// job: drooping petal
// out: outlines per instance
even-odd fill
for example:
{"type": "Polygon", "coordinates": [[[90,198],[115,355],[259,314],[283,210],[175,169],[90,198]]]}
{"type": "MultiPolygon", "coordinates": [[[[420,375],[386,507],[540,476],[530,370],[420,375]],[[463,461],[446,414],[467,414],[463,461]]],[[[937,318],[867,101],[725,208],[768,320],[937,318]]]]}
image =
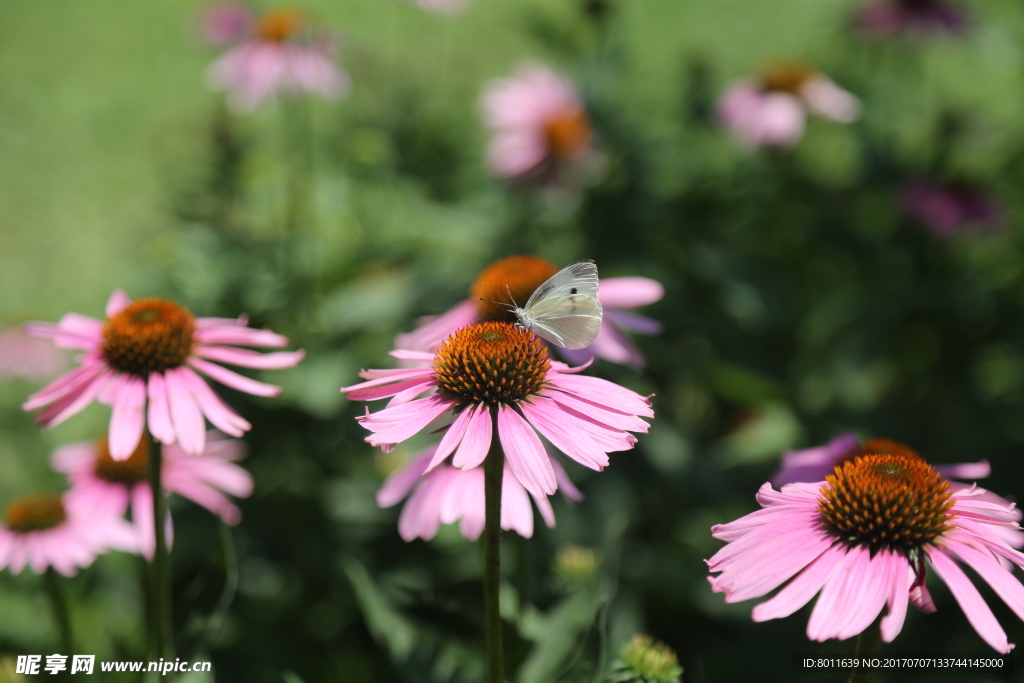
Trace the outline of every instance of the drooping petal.
{"type": "Polygon", "coordinates": [[[114,401],[109,430],[109,451],[112,459],[116,461],[125,460],[131,456],[141,440],[145,425],[146,383],[140,378],[123,374],[119,379],[120,387],[114,401]]]}
{"type": "Polygon", "coordinates": [[[531,426],[514,409],[507,406],[499,406],[497,424],[502,447],[508,464],[516,477],[530,493],[536,496],[553,494],[557,489],[557,483],[548,457],[539,439],[531,426]]]}
{"type": "Polygon", "coordinates": [[[492,409],[485,404],[477,406],[458,449],[453,458],[453,465],[461,469],[467,469],[481,465],[489,452],[493,438],[493,426],[492,409]]]}
{"type": "Polygon", "coordinates": [[[971,581],[942,548],[933,548],[926,554],[937,575],[944,581],[959,604],[968,620],[985,642],[1002,654],[1008,654],[1013,647],[1008,641],[1005,631],[1001,628],[990,609],[971,581]]]}
{"type": "Polygon", "coordinates": [[[175,432],[171,415],[165,380],[162,374],[157,371],[149,375],[147,382],[148,404],[148,423],[149,429],[154,438],[165,444],[173,443],[175,439],[175,432]]]}
{"type": "Polygon", "coordinates": [[[225,368],[193,356],[188,359],[188,364],[197,370],[225,385],[242,392],[258,396],[271,397],[279,395],[281,391],[281,387],[264,383],[241,375],[225,368]]]}
{"type": "Polygon", "coordinates": [[[206,430],[203,415],[184,380],[180,376],[181,367],[165,371],[164,375],[170,410],[178,443],[186,452],[196,455],[200,454],[204,451],[206,430]]]}
{"type": "Polygon", "coordinates": [[[263,353],[247,349],[200,344],[194,349],[193,353],[198,356],[210,360],[248,368],[263,369],[279,369],[293,367],[305,357],[305,351],[263,353]]]}

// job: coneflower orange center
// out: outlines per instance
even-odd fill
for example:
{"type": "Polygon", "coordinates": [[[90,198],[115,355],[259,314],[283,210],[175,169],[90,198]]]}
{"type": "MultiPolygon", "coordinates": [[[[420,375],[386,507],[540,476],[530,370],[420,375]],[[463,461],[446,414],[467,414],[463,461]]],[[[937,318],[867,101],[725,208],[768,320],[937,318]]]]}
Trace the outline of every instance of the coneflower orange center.
{"type": "Polygon", "coordinates": [[[797,96],[801,94],[802,88],[813,75],[813,71],[804,65],[776,63],[768,66],[762,73],[761,82],[762,89],[767,92],[782,92],[797,96]]]}
{"type": "Polygon", "coordinates": [[[544,127],[545,138],[551,153],[556,156],[569,159],[577,156],[584,151],[591,141],[592,131],[588,117],[582,109],[573,109],[565,112],[548,120],[544,127]]]}
{"type": "Polygon", "coordinates": [[[160,372],[183,365],[195,345],[195,318],[188,310],[171,301],[154,298],[146,298],[133,302],[118,313],[108,318],[103,329],[102,353],[109,365],[118,370],[135,375],[145,376],[153,372],[160,372]]]}
{"type": "Polygon", "coordinates": [[[479,319],[483,321],[501,321],[514,323],[517,319],[513,311],[507,306],[502,304],[523,306],[536,289],[558,271],[557,266],[548,260],[531,256],[519,255],[506,258],[489,265],[479,275],[470,290],[471,297],[476,302],[479,319]]]}
{"type": "Polygon", "coordinates": [[[94,475],[100,479],[113,483],[129,486],[142,483],[147,481],[149,472],[148,460],[150,441],[148,437],[142,438],[133,453],[126,460],[120,461],[113,460],[109,452],[108,442],[105,437],[97,442],[97,455],[94,467],[94,475]]]}
{"type": "Polygon", "coordinates": [[[951,527],[953,502],[948,483],[926,462],[906,447],[901,447],[905,452],[868,453],[838,465],[826,479],[828,485],[822,487],[819,505],[823,527],[848,545],[868,546],[872,552],[883,549],[911,553],[932,542],[951,527]]]}
{"type": "Polygon", "coordinates": [[[15,499],[8,504],[5,513],[5,520],[8,530],[19,533],[26,533],[54,528],[58,526],[66,520],[66,513],[61,498],[53,494],[36,494],[15,499]]]}
{"type": "Polygon", "coordinates": [[[288,40],[302,29],[304,22],[299,11],[288,9],[271,10],[262,15],[259,20],[256,28],[259,38],[266,42],[283,42],[288,40]]]}
{"type": "Polygon", "coordinates": [[[434,365],[435,377],[442,392],[454,397],[463,405],[486,403],[491,405],[516,403],[538,393],[545,385],[545,378],[551,364],[547,349],[538,337],[509,323],[497,322],[485,322],[460,329],[450,336],[435,355],[434,365]]]}

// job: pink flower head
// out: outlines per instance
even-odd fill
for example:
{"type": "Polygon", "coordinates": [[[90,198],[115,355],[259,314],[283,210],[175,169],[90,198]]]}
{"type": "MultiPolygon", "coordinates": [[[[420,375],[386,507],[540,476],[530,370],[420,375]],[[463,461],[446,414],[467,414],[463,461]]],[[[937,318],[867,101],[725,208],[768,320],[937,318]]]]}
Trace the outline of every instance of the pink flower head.
{"type": "Polygon", "coordinates": [[[62,498],[52,494],[39,494],[16,499],[7,505],[4,524],[0,528],[0,568],[8,568],[17,575],[27,564],[35,574],[41,574],[49,567],[66,576],[77,574],[77,569],[90,566],[97,556],[112,548],[137,553],[137,542],[129,524],[107,507],[101,506],[94,509],[77,503],[66,495],[62,498]]]}
{"type": "Polygon", "coordinates": [[[208,44],[214,46],[223,46],[240,42],[250,34],[254,25],[255,17],[251,8],[247,3],[229,1],[214,2],[203,9],[199,17],[198,26],[199,36],[208,44]]]}
{"type": "Polygon", "coordinates": [[[452,411],[455,415],[425,471],[430,473],[454,453],[453,465],[465,471],[481,466],[491,447],[492,438],[498,438],[510,470],[535,500],[555,492],[558,484],[554,466],[536,432],[575,461],[600,472],[609,462],[607,453],[631,449],[637,440],[630,432],[647,432],[648,424],[639,418],[654,416],[647,398],[605,380],[576,375],[577,370],[550,359],[546,346],[534,334],[505,322],[486,322],[462,328],[448,338],[437,354],[396,350],[394,356],[431,365],[407,369],[363,371],[360,375],[366,382],[341,389],[352,400],[392,399],[384,410],[357,418],[372,434],[365,439],[371,444],[388,450],[426,428],[432,421],[452,411]]]}
{"type": "Polygon", "coordinates": [[[797,611],[820,593],[808,622],[807,635],[811,640],[845,639],[863,632],[888,607],[880,623],[882,640],[889,643],[901,632],[909,602],[927,613],[937,610],[925,585],[928,566],[945,582],[972,625],[988,645],[1005,655],[1013,646],[973,584],[957,562],[970,566],[1020,618],[1024,618],[1024,586],[1012,576],[1012,565],[1024,567],[1024,556],[1007,543],[1001,531],[1020,531],[1014,506],[975,486],[954,487],[909,448],[895,452],[867,452],[836,467],[822,482],[788,484],[775,491],[769,483],[762,486],[756,498],[763,508],[730,523],[712,527],[713,536],[728,543],[708,561],[713,591],[725,593],[727,603],[758,598],[785,584],[771,599],[756,606],[752,615],[755,622],[784,617],[797,611]]]}
{"type": "MultiPolygon", "coordinates": [[[[154,551],[153,502],[149,478],[148,444],[143,440],[127,460],[114,460],[110,455],[105,438],[96,443],[88,442],[60,447],[51,456],[52,469],[66,474],[72,486],[67,495],[88,509],[110,508],[120,518],[130,509],[138,546],[145,557],[151,559],[154,551]]],[[[237,497],[248,497],[253,491],[253,480],[248,472],[233,462],[244,456],[242,443],[211,430],[208,435],[204,452],[199,456],[188,454],[176,445],[162,447],[162,484],[166,492],[179,494],[217,514],[228,524],[235,525],[241,520],[241,512],[225,493],[237,497]]],[[[170,516],[168,512],[167,525],[170,532],[170,516]]]]}
{"type": "Polygon", "coordinates": [[[171,301],[153,298],[131,301],[123,291],[117,289],[107,303],[105,322],[70,312],[58,324],[34,323],[26,327],[34,335],[51,339],[61,348],[82,350],[78,367],[31,396],[22,407],[26,410],[44,409],[35,417],[43,427],[52,427],[79,412],[95,400],[113,408],[109,431],[110,454],[114,460],[126,460],[136,449],[146,429],[163,444],[178,443],[187,453],[200,454],[205,450],[205,416],[216,428],[232,436],[240,436],[252,426],[228,406],[213,392],[197,371],[241,392],[262,396],[277,396],[281,388],[253,380],[221,366],[218,362],[251,368],[276,369],[294,366],[305,356],[303,351],[262,354],[236,346],[285,347],[288,339],[271,331],[247,328],[247,319],[195,318],[188,310],[171,301]]]}
{"type": "Polygon", "coordinates": [[[855,20],[860,29],[869,36],[877,38],[897,34],[933,35],[937,34],[958,35],[963,33],[968,23],[966,13],[963,8],[943,0],[883,0],[867,4],[859,8],[855,14],[855,20]]]}
{"type": "Polygon", "coordinates": [[[0,379],[15,377],[22,377],[32,381],[40,381],[54,376],[67,365],[67,354],[46,341],[33,337],[20,327],[0,329],[0,379]]]}
{"type": "Polygon", "coordinates": [[[807,113],[815,113],[840,123],[848,123],[857,119],[860,111],[859,100],[820,73],[801,66],[785,65],[774,65],[764,72],[760,81],[740,80],[728,88],[718,104],[718,119],[729,129],[737,140],[749,148],[793,146],[801,137],[805,127],[807,113]]]}
{"type": "Polygon", "coordinates": [[[261,103],[282,93],[293,96],[305,93],[316,93],[332,99],[346,94],[350,87],[350,78],[333,60],[334,45],[328,36],[313,31],[309,17],[295,10],[273,10],[260,17],[248,39],[234,47],[211,65],[207,73],[207,82],[212,89],[228,91],[228,104],[237,112],[251,112],[261,103]]]}
{"type": "MultiPolygon", "coordinates": [[[[470,324],[488,321],[516,322],[516,316],[505,304],[518,303],[521,307],[539,286],[559,270],[551,261],[531,256],[513,256],[493,263],[482,271],[470,289],[470,297],[439,316],[427,319],[415,331],[396,337],[396,348],[434,352],[453,331],[470,324]]],[[[661,324],[651,319],[634,313],[629,310],[656,302],[664,296],[664,288],[656,280],[640,277],[602,278],[599,288],[599,296],[604,312],[602,328],[594,342],[586,349],[574,351],[559,348],[558,352],[574,363],[582,364],[596,357],[640,369],[646,364],[643,356],[623,330],[648,335],[660,334],[661,324]]]]}
{"type": "Polygon", "coordinates": [[[925,181],[914,181],[905,186],[902,193],[902,203],[905,211],[938,237],[947,237],[958,232],[979,231],[992,232],[1000,222],[1002,211],[992,197],[980,189],[959,183],[941,183],[925,181]]]}
{"type": "MultiPolygon", "coordinates": [[[[399,534],[407,542],[418,537],[428,541],[436,534],[441,524],[450,524],[460,520],[460,533],[472,542],[478,539],[484,528],[485,520],[483,466],[464,470],[446,464],[424,474],[436,454],[437,444],[421,452],[403,468],[389,477],[376,495],[380,507],[390,507],[408,497],[399,519],[399,534]]],[[[506,462],[503,475],[501,515],[501,527],[506,530],[514,530],[526,539],[532,537],[534,525],[529,493],[512,474],[506,462]]],[[[559,487],[569,501],[580,501],[583,496],[573,484],[559,463],[549,456],[559,487]]],[[[546,525],[550,528],[555,524],[554,512],[547,496],[534,496],[534,501],[546,525]]]]}
{"type": "Polygon", "coordinates": [[[584,170],[599,161],[592,145],[593,131],[582,101],[570,79],[538,64],[520,66],[513,77],[493,81],[484,92],[481,99],[485,124],[494,131],[487,152],[487,161],[492,173],[499,178],[532,177],[555,171],[558,166],[568,169],[584,170]]]}

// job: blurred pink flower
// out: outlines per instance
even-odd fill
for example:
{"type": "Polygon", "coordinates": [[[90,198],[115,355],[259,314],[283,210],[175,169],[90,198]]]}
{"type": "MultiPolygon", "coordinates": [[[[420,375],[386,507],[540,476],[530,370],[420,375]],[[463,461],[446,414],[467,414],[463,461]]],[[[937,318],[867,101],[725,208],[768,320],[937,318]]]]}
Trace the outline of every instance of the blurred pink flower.
{"type": "Polygon", "coordinates": [[[758,598],[787,583],[775,596],[753,609],[754,622],[791,616],[820,592],[808,622],[807,635],[811,640],[845,639],[863,632],[889,606],[880,623],[882,640],[889,643],[901,632],[909,602],[928,613],[937,610],[924,583],[928,566],[944,581],[979,635],[998,652],[1007,653],[1013,648],[988,606],[956,560],[969,566],[988,583],[1019,617],[1024,618],[1024,587],[1011,574],[1012,565],[1024,567],[1024,556],[1007,544],[998,530],[1019,530],[1012,505],[995,503],[988,492],[973,486],[955,489],[920,457],[906,453],[869,453],[837,466],[823,482],[787,484],[777,491],[765,483],[756,497],[763,508],[728,524],[712,526],[713,536],[728,543],[708,561],[713,591],[724,592],[729,603],[758,598]]]}
{"type": "Polygon", "coordinates": [[[31,381],[40,381],[51,377],[66,367],[68,358],[66,353],[54,347],[52,343],[32,336],[20,327],[0,329],[0,379],[12,377],[22,377],[31,381]]]}
{"type": "Polygon", "coordinates": [[[77,569],[90,566],[97,556],[111,549],[138,553],[136,538],[130,525],[107,507],[92,508],[78,504],[66,496],[62,498],[52,494],[38,494],[13,500],[7,505],[4,524],[0,528],[0,569],[7,568],[16,575],[27,565],[35,574],[41,574],[49,567],[66,576],[77,574],[77,569]]]}
{"type": "Polygon", "coordinates": [[[537,336],[506,322],[486,322],[462,328],[450,337],[436,354],[407,351],[393,351],[395,356],[431,366],[403,369],[362,371],[359,375],[368,381],[341,389],[352,400],[392,399],[384,410],[356,418],[372,434],[365,439],[372,445],[388,450],[426,428],[431,422],[452,410],[456,413],[426,470],[432,471],[454,453],[453,466],[465,470],[479,467],[487,456],[494,436],[499,438],[506,461],[515,477],[536,498],[554,493],[558,486],[555,470],[536,432],[577,462],[600,472],[608,464],[608,453],[632,449],[637,439],[630,432],[646,433],[649,425],[640,418],[654,416],[647,398],[603,379],[575,375],[579,371],[550,359],[547,349],[537,336]]]}
{"type": "Polygon", "coordinates": [[[305,356],[303,351],[262,354],[235,346],[285,347],[289,340],[270,331],[247,328],[247,319],[195,318],[188,310],[169,300],[149,298],[132,302],[122,290],[115,291],[107,303],[105,321],[73,313],[66,314],[58,324],[32,323],[26,327],[31,334],[52,340],[58,348],[84,350],[78,359],[80,365],[30,397],[22,407],[28,411],[44,408],[35,418],[44,427],[56,426],[96,400],[113,408],[109,431],[110,454],[116,461],[128,458],[136,448],[146,428],[163,444],[179,443],[186,452],[197,454],[204,452],[206,433],[204,415],[220,431],[239,437],[252,426],[218,397],[196,371],[239,391],[260,396],[277,396],[281,388],[245,377],[214,363],[219,362],[250,368],[276,369],[294,366],[305,356]]]}
{"type": "MultiPolygon", "coordinates": [[[[380,507],[390,507],[409,497],[399,517],[399,534],[407,542],[418,537],[428,541],[436,534],[441,524],[451,524],[461,520],[460,531],[465,538],[476,541],[484,529],[485,522],[483,466],[465,470],[444,464],[426,474],[427,467],[435,456],[438,445],[434,445],[419,453],[403,468],[389,477],[376,495],[380,507]]],[[[501,527],[506,530],[514,530],[526,539],[532,537],[534,526],[530,497],[505,463],[502,490],[501,527]]],[[[584,497],[573,484],[559,463],[548,455],[560,489],[567,500],[578,501],[584,497]]],[[[554,512],[546,495],[533,495],[534,501],[548,528],[555,526],[554,512]]]]}
{"type": "Polygon", "coordinates": [[[961,183],[941,183],[919,180],[907,184],[902,190],[902,202],[904,210],[935,235],[941,237],[946,237],[958,232],[977,231],[992,231],[998,227],[1002,212],[993,198],[981,190],[961,183]]]}
{"type": "MultiPolygon", "coordinates": [[[[491,264],[480,273],[470,290],[472,296],[441,315],[423,320],[416,330],[396,337],[396,348],[435,352],[453,331],[470,324],[492,320],[515,322],[517,318],[511,310],[494,302],[512,303],[510,296],[522,307],[533,292],[559,269],[549,261],[531,256],[512,256],[491,264]]],[[[645,365],[645,358],[623,331],[649,335],[661,333],[661,323],[628,310],[655,303],[664,296],[664,287],[654,279],[640,277],[601,278],[598,295],[605,313],[600,332],[591,346],[576,352],[558,348],[558,352],[575,364],[584,364],[595,357],[640,369],[645,365]]]]}
{"type": "Polygon", "coordinates": [[[248,39],[232,48],[211,65],[207,73],[207,82],[212,89],[228,91],[228,104],[237,112],[253,111],[259,104],[280,94],[295,95],[306,93],[317,93],[329,98],[336,98],[346,94],[350,87],[350,78],[333,60],[334,44],[328,36],[314,32],[307,17],[295,10],[273,10],[260,17],[248,39]]]}
{"type": "Polygon", "coordinates": [[[957,5],[941,0],[882,0],[863,5],[855,13],[855,20],[860,29],[866,34],[873,37],[881,37],[897,34],[936,34],[959,35],[965,30],[968,22],[965,10],[957,5]]]}
{"type": "Polygon", "coordinates": [[[568,77],[561,75],[542,65],[528,64],[519,67],[514,76],[493,81],[484,92],[481,99],[485,123],[494,133],[487,150],[487,162],[492,173],[501,178],[537,178],[544,175],[557,177],[562,170],[569,173],[593,171],[600,163],[601,156],[594,150],[592,127],[582,101],[568,77]]]}
{"type": "MultiPolygon", "coordinates": [[[[88,509],[110,508],[115,515],[123,517],[129,508],[139,549],[147,559],[152,559],[154,551],[153,502],[149,479],[148,443],[142,440],[129,459],[118,461],[111,458],[105,438],[96,443],[90,442],[68,445],[57,449],[50,458],[54,470],[66,474],[72,487],[66,496],[88,509]]],[[[252,476],[233,462],[244,457],[244,445],[211,430],[208,434],[204,452],[199,456],[186,453],[175,445],[162,447],[162,485],[166,493],[176,493],[204,507],[221,517],[227,524],[236,525],[241,519],[241,512],[225,493],[239,498],[251,495],[253,488],[252,476]]],[[[169,539],[171,529],[170,512],[167,521],[169,539]]]]}
{"type": "Polygon", "coordinates": [[[213,3],[203,8],[199,17],[198,26],[198,33],[205,42],[213,46],[223,46],[240,42],[249,35],[253,27],[255,17],[252,9],[248,4],[240,2],[224,1],[213,3]]]}
{"type": "Polygon", "coordinates": [[[732,133],[737,140],[749,148],[793,146],[802,136],[808,113],[815,113],[838,122],[848,123],[858,119],[861,104],[853,95],[842,89],[821,73],[800,66],[776,65],[765,71],[760,81],[738,80],[730,86],[718,102],[718,118],[732,133]]]}

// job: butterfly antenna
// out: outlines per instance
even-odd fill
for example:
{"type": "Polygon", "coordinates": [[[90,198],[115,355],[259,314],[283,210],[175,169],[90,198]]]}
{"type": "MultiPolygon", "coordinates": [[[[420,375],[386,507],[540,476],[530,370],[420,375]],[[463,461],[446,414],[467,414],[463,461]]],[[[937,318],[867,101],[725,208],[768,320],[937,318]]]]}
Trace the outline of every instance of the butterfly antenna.
{"type": "Polygon", "coordinates": [[[506,284],[506,288],[508,293],[509,298],[512,302],[514,308],[519,308],[518,304],[515,301],[511,293],[510,288],[508,284],[506,284]]]}

